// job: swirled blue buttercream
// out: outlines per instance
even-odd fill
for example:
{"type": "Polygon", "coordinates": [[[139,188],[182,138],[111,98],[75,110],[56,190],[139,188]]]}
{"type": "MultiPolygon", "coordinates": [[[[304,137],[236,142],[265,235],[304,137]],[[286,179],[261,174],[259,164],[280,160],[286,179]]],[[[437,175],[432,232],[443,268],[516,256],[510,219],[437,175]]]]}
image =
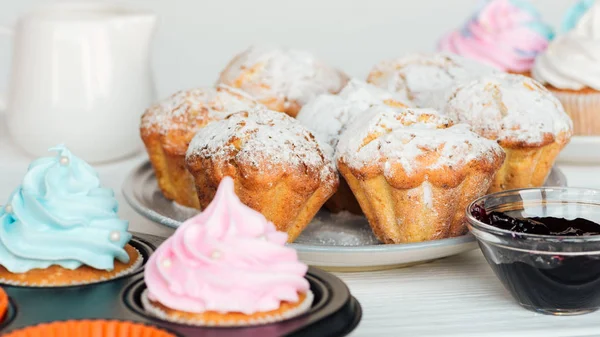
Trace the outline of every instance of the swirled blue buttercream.
{"type": "Polygon", "coordinates": [[[567,32],[573,29],[586,12],[589,10],[594,3],[595,0],[580,0],[568,10],[563,19],[561,27],[562,32],[567,32]]]}
{"type": "Polygon", "coordinates": [[[128,222],[120,219],[117,214],[118,205],[112,190],[100,187],[99,177],[93,168],[81,159],[71,154],[67,148],[61,145],[49,150],[58,152],[56,156],[37,159],[31,163],[21,185],[13,193],[4,207],[0,207],[0,264],[13,273],[20,273],[38,268],[43,269],[55,264],[68,269],[75,269],[83,265],[87,265],[97,269],[113,270],[115,258],[125,263],[130,260],[124,247],[132,236],[127,232],[128,222]]]}

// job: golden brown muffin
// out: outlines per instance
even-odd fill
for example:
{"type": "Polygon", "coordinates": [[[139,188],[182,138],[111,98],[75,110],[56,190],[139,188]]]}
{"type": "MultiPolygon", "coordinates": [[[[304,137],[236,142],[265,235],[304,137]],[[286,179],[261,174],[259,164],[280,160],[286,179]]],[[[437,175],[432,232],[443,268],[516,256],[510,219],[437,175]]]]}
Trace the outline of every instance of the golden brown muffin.
{"type": "Polygon", "coordinates": [[[424,108],[438,108],[437,97],[452,85],[481,76],[500,72],[494,68],[457,55],[446,53],[413,53],[395,59],[383,61],[376,65],[368,76],[367,82],[392,92],[397,92],[406,101],[412,101],[414,106],[424,108]]]}
{"type": "Polygon", "coordinates": [[[284,112],[294,118],[303,105],[318,95],[328,93],[334,94],[339,92],[344,86],[348,80],[347,75],[317,59],[310,53],[306,51],[265,47],[251,47],[232,59],[220,75],[218,83],[229,85],[244,90],[270,109],[276,111],[284,112]]]}
{"type": "MultiPolygon", "coordinates": [[[[297,116],[298,120],[310,130],[321,142],[329,144],[335,149],[340,135],[353,120],[374,105],[385,105],[393,107],[408,107],[411,103],[403,101],[399,95],[374,86],[365,82],[353,79],[346,86],[338,95],[324,94],[312,100],[302,108],[297,116]]],[[[340,185],[337,192],[326,202],[325,207],[335,213],[343,211],[348,211],[355,214],[362,215],[362,211],[356,199],[344,179],[340,179],[340,185]]]]}
{"type": "Polygon", "coordinates": [[[340,171],[353,191],[377,238],[384,243],[406,243],[440,239],[462,235],[467,231],[464,219],[466,205],[485,193],[504,158],[504,153],[496,143],[472,133],[466,124],[454,125],[451,119],[440,115],[436,111],[427,109],[395,109],[376,105],[354,121],[341,136],[337,150],[337,163],[340,171]]]}
{"type": "Polygon", "coordinates": [[[222,177],[229,176],[233,178],[236,193],[242,202],[262,214],[280,230],[289,233],[289,242],[293,242],[311,220],[320,208],[335,192],[339,183],[335,168],[331,160],[332,151],[329,146],[319,144],[311,133],[294,119],[284,114],[260,108],[236,113],[223,120],[211,123],[197,133],[189,147],[186,158],[187,167],[194,178],[201,208],[205,207],[212,201],[222,177]]]}
{"type": "Polygon", "coordinates": [[[550,172],[557,156],[570,140],[572,133],[572,122],[559,101],[542,85],[529,77],[511,74],[496,74],[478,79],[474,81],[456,86],[448,91],[443,109],[446,114],[458,121],[470,124],[475,132],[486,138],[497,141],[503,148],[507,156],[503,166],[497,173],[489,192],[511,189],[542,186],[550,172]]]}
{"type": "Polygon", "coordinates": [[[141,137],[144,142],[156,175],[159,186],[166,198],[173,200],[182,205],[199,209],[199,205],[193,181],[185,166],[185,155],[189,143],[197,131],[210,122],[224,118],[231,113],[257,106],[259,103],[242,91],[224,85],[220,85],[215,88],[201,88],[182,91],[176,93],[164,100],[155,104],[144,113],[141,123],[141,137]]]}

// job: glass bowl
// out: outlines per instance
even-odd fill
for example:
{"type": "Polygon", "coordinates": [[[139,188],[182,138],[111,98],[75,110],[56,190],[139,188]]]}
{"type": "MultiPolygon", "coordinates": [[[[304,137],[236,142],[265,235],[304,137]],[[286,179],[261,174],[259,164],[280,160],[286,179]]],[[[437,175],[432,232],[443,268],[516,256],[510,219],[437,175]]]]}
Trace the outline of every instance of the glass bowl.
{"type": "Polygon", "coordinates": [[[600,190],[572,188],[534,188],[506,191],[487,195],[476,200],[467,207],[467,217],[469,229],[477,239],[483,253],[490,266],[506,288],[523,307],[540,313],[556,315],[576,315],[592,312],[600,308],[600,235],[580,236],[557,236],[520,233],[505,230],[483,223],[476,218],[477,208],[481,207],[488,213],[494,211],[502,212],[514,217],[554,217],[572,220],[580,217],[600,224],[600,190]]]}

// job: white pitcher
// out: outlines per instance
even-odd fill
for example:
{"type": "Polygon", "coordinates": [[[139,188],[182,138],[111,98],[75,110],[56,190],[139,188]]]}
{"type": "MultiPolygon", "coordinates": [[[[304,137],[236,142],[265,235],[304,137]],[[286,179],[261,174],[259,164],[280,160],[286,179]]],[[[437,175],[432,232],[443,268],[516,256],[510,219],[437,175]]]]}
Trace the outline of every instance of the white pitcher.
{"type": "Polygon", "coordinates": [[[157,18],[151,13],[103,3],[59,3],[35,10],[21,18],[14,30],[13,62],[7,100],[7,127],[13,141],[27,152],[35,156],[46,155],[48,148],[60,143],[67,145],[73,152],[91,162],[105,162],[129,156],[139,150],[141,145],[138,128],[141,114],[154,101],[155,91],[150,62],[150,46],[157,18]]]}

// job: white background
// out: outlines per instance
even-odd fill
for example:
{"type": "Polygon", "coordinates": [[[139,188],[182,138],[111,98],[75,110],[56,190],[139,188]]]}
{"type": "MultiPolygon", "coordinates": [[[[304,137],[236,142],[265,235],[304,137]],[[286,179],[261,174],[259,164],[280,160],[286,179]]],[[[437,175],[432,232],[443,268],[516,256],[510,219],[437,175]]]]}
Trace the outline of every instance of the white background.
{"type": "MultiPolygon", "coordinates": [[[[153,60],[159,97],[163,97],[177,90],[197,86],[213,84],[219,71],[234,54],[254,43],[268,43],[308,49],[354,76],[364,78],[372,66],[382,59],[396,56],[404,52],[433,50],[437,40],[442,34],[464,22],[480,0],[244,0],[122,0],[114,2],[152,10],[159,15],[160,20],[153,48],[153,60]]],[[[19,16],[37,5],[51,3],[53,0],[0,0],[0,24],[13,25],[19,16]]],[[[576,0],[532,0],[549,23],[558,24],[564,12],[576,0]]],[[[10,63],[10,40],[0,41],[0,93],[5,92],[10,63]]]]}

